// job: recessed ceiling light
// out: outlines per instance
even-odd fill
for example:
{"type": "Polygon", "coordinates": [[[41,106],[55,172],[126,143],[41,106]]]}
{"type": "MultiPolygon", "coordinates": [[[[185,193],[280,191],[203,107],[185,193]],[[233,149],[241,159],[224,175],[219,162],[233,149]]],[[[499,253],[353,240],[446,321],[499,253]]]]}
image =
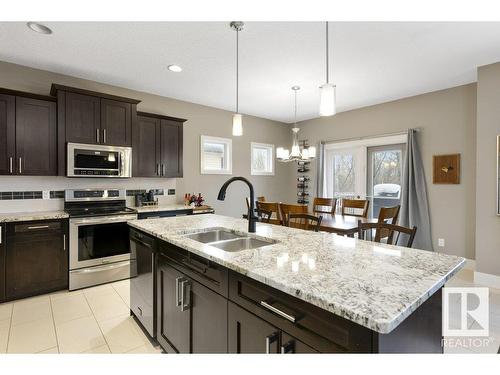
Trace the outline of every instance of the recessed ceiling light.
{"type": "Polygon", "coordinates": [[[168,66],[168,69],[173,72],[181,72],[182,70],[183,69],[179,66],[174,64],[168,66]]]}
{"type": "Polygon", "coordinates": [[[27,25],[32,31],[42,34],[44,34],[49,35],[47,34],[52,34],[52,30],[49,28],[41,24],[34,22],[28,22],[27,25]]]}

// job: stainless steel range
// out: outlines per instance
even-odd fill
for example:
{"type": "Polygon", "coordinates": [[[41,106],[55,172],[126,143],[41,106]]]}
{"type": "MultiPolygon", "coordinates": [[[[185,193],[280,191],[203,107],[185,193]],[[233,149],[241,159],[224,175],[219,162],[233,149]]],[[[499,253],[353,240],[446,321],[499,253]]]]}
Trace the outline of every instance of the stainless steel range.
{"type": "Polygon", "coordinates": [[[130,252],[129,231],[127,221],[138,218],[136,211],[126,207],[125,190],[119,189],[78,189],[65,191],[65,210],[69,215],[69,289],[73,290],[128,278],[135,275],[130,274],[135,267],[131,267],[131,263],[135,261],[130,252]]]}

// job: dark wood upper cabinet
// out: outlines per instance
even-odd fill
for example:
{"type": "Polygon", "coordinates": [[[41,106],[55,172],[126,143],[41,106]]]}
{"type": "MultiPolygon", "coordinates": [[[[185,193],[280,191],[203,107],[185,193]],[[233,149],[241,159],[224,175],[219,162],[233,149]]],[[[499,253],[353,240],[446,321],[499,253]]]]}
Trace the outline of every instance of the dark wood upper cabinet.
{"type": "Polygon", "coordinates": [[[142,112],[138,112],[137,121],[135,121],[133,132],[133,157],[134,161],[133,174],[138,177],[164,177],[171,178],[183,176],[183,123],[187,120],[178,118],[171,117],[142,112]]]}
{"type": "Polygon", "coordinates": [[[101,143],[116,146],[132,146],[132,122],[131,118],[132,114],[132,105],[129,103],[122,102],[115,100],[100,98],[101,110],[101,120],[100,124],[102,131],[102,138],[101,143]]]}
{"type": "Polygon", "coordinates": [[[183,156],[183,151],[182,147],[183,141],[183,127],[182,123],[169,120],[161,120],[161,166],[162,176],[167,177],[182,177],[183,173],[183,166],[182,162],[183,156]]]}
{"type": "Polygon", "coordinates": [[[6,296],[8,300],[30,296],[67,288],[68,284],[68,272],[67,233],[68,220],[7,223],[5,268],[6,296]]]}
{"type": "Polygon", "coordinates": [[[28,98],[18,97],[16,99],[16,164],[17,174],[23,175],[42,176],[49,176],[57,174],[57,141],[56,104],[57,103],[28,98]]]}
{"type": "Polygon", "coordinates": [[[141,116],[137,116],[136,126],[134,130],[133,157],[133,174],[137,177],[158,177],[160,172],[159,166],[160,162],[160,119],[151,117],[141,116]]]}
{"type": "MultiPolygon", "coordinates": [[[[64,94],[65,103],[64,107],[65,121],[64,121],[66,132],[66,142],[93,144],[100,143],[100,131],[101,111],[100,100],[98,97],[69,92],[64,94]]],[[[63,103],[59,102],[60,107],[63,103]]]]}
{"type": "Polygon", "coordinates": [[[0,175],[15,174],[14,168],[15,152],[15,96],[0,94],[0,175]]]}

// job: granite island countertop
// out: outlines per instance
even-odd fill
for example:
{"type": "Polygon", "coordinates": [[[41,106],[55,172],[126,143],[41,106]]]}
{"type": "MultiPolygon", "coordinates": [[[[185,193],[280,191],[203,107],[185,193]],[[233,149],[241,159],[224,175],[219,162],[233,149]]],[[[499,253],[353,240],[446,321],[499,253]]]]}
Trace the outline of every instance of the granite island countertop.
{"type": "Polygon", "coordinates": [[[65,211],[61,210],[59,211],[42,211],[36,212],[38,211],[28,212],[20,212],[4,213],[0,214],[0,222],[9,222],[30,221],[41,220],[62,219],[70,217],[65,211]]]}
{"type": "Polygon", "coordinates": [[[247,233],[247,220],[215,215],[199,215],[147,220],[130,221],[129,225],[193,253],[206,258],[230,269],[380,333],[389,333],[439,289],[466,264],[464,258],[427,251],[363,241],[328,233],[318,233],[269,224],[257,223],[256,233],[249,235],[279,241],[278,243],[254,249],[231,253],[187,238],[182,235],[217,227],[227,228],[240,233],[247,233]]]}

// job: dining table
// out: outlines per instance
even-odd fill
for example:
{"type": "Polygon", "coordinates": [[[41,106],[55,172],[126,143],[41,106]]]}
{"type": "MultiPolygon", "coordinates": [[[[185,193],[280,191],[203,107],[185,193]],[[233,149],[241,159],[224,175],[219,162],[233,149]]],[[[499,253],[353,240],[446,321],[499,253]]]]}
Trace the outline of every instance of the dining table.
{"type": "Polygon", "coordinates": [[[339,235],[354,236],[354,234],[358,232],[358,222],[360,221],[363,223],[376,223],[378,218],[366,218],[357,216],[336,214],[334,215],[330,214],[318,213],[311,213],[315,216],[322,216],[322,219],[319,230],[322,231],[339,234],[339,235]]]}

